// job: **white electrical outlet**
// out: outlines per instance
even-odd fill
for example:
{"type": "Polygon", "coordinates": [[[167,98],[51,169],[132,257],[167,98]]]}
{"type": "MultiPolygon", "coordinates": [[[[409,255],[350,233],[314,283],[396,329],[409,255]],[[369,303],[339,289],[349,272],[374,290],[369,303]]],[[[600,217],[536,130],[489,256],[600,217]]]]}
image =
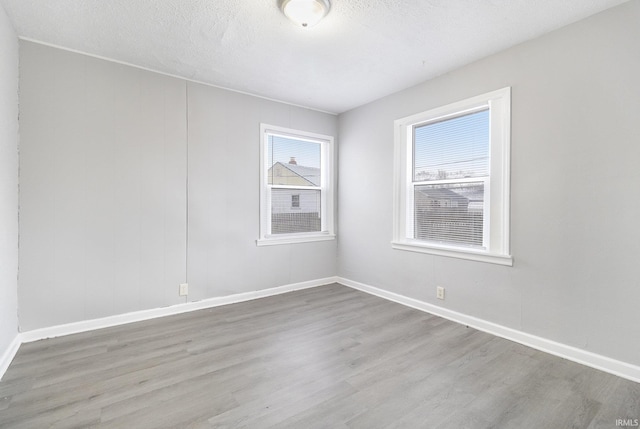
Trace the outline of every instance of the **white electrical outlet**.
{"type": "Polygon", "coordinates": [[[438,285],[436,295],[438,299],[443,300],[445,299],[445,288],[438,285]]]}
{"type": "Polygon", "coordinates": [[[186,283],[179,285],[179,296],[187,296],[188,294],[188,284],[186,283]]]}

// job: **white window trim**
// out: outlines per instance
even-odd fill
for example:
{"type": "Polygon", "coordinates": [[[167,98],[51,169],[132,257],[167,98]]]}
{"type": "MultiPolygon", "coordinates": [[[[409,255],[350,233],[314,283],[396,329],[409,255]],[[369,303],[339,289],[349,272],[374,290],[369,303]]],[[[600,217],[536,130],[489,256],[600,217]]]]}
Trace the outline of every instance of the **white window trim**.
{"type": "Polygon", "coordinates": [[[394,167],[393,234],[392,247],[396,249],[512,266],[513,259],[510,253],[510,148],[511,88],[507,87],[461,101],[396,120],[394,124],[394,167]],[[458,116],[462,113],[476,111],[484,106],[490,107],[490,150],[491,154],[490,167],[490,186],[487,192],[490,206],[489,247],[485,250],[443,245],[409,238],[407,232],[412,222],[413,211],[407,209],[412,200],[412,195],[408,195],[412,178],[412,130],[414,125],[458,116]]]}
{"type": "Polygon", "coordinates": [[[331,136],[287,128],[260,123],[260,224],[259,237],[256,241],[257,246],[265,246],[335,240],[334,223],[334,138],[331,136]],[[271,217],[263,214],[270,211],[270,188],[268,184],[268,158],[266,153],[267,135],[274,135],[308,141],[321,144],[321,187],[309,187],[309,189],[321,189],[321,232],[311,232],[269,235],[271,217]]]}

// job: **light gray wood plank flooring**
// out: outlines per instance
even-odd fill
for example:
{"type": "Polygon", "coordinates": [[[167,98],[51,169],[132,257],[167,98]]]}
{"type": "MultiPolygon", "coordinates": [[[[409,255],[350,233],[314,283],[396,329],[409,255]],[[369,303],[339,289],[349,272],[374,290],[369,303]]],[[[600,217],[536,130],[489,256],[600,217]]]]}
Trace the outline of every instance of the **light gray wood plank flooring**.
{"type": "Polygon", "coordinates": [[[0,384],[0,428],[16,428],[283,428],[615,428],[617,419],[640,419],[640,385],[383,299],[335,284],[247,302],[22,345],[0,384]]]}

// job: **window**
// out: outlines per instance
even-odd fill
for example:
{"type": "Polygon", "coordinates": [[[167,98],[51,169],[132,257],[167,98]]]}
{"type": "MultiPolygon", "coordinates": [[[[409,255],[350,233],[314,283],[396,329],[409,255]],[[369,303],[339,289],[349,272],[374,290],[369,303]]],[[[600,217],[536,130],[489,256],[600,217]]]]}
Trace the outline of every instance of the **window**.
{"type": "Polygon", "coordinates": [[[294,194],[292,195],[291,196],[291,208],[294,209],[299,209],[300,207],[300,194],[294,194]]]}
{"type": "Polygon", "coordinates": [[[509,265],[513,265],[509,245],[510,95],[510,88],[506,88],[395,121],[395,179],[393,248],[509,265]]]}
{"type": "Polygon", "coordinates": [[[333,183],[332,172],[333,150],[333,137],[261,124],[261,172],[260,237],[257,242],[258,245],[280,244],[334,239],[333,226],[333,183]]]}

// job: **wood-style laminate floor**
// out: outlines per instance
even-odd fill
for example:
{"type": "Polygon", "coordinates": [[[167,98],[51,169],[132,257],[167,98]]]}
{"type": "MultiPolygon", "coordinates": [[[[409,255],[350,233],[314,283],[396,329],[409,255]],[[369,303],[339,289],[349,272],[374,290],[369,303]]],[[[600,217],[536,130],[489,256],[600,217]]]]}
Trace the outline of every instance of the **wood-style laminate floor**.
{"type": "Polygon", "coordinates": [[[615,428],[617,419],[640,419],[640,385],[407,307],[336,284],[252,301],[22,345],[0,384],[0,427],[5,428],[253,428],[560,428],[615,428]]]}

